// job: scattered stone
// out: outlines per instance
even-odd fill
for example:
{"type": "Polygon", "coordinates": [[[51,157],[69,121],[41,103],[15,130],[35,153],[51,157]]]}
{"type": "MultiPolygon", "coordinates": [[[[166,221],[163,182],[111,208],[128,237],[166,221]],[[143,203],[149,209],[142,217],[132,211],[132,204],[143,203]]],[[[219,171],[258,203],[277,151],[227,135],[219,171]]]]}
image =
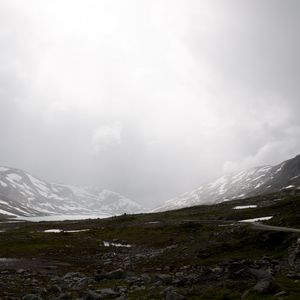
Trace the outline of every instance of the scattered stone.
{"type": "Polygon", "coordinates": [[[69,293],[64,293],[55,298],[52,300],[71,300],[73,299],[71,294],[69,293]]]}
{"type": "Polygon", "coordinates": [[[182,295],[174,291],[167,291],[166,293],[165,300],[184,300],[187,298],[182,295]]]}
{"type": "Polygon", "coordinates": [[[278,297],[287,295],[287,292],[286,291],[282,291],[277,293],[272,297],[277,298],[278,297]]]}
{"type": "Polygon", "coordinates": [[[26,295],[21,299],[24,300],[44,300],[42,298],[36,295],[32,294],[28,294],[26,295]]]}
{"type": "Polygon", "coordinates": [[[259,293],[267,294],[276,292],[278,290],[278,286],[275,282],[273,278],[269,277],[268,278],[260,279],[257,283],[253,288],[253,290],[259,293]]]}
{"type": "Polygon", "coordinates": [[[99,289],[95,291],[98,294],[100,294],[100,296],[105,297],[115,297],[120,295],[119,293],[110,288],[102,288],[104,289],[99,289]]]}
{"type": "Polygon", "coordinates": [[[117,270],[107,273],[107,278],[110,279],[122,279],[126,278],[126,271],[125,273],[123,269],[117,269],[117,270]]]}
{"type": "Polygon", "coordinates": [[[156,275],[156,278],[161,281],[165,284],[171,284],[172,282],[173,277],[171,275],[165,274],[160,274],[156,275]]]}
{"type": "Polygon", "coordinates": [[[86,295],[84,299],[87,300],[97,300],[102,299],[102,296],[97,293],[93,291],[91,291],[89,290],[86,295]]]}
{"type": "Polygon", "coordinates": [[[106,272],[96,271],[94,275],[94,279],[97,281],[100,281],[106,279],[114,279],[116,280],[121,279],[125,279],[127,277],[127,273],[122,269],[118,269],[113,271],[105,273],[106,272]]]}
{"type": "Polygon", "coordinates": [[[70,272],[66,274],[65,274],[63,278],[62,279],[66,281],[75,281],[73,280],[77,281],[81,279],[87,277],[81,273],[77,272],[70,272]]]}

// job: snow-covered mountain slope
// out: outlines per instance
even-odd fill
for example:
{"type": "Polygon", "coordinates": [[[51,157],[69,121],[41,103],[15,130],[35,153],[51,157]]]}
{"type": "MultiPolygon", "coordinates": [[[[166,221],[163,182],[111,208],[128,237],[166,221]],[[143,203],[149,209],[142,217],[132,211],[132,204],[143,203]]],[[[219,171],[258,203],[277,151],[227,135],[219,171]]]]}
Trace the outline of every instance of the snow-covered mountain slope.
{"type": "Polygon", "coordinates": [[[94,213],[113,215],[125,213],[136,213],[142,211],[142,207],[133,201],[117,193],[110,191],[97,188],[79,187],[49,183],[39,179],[22,170],[5,167],[0,167],[0,214],[24,216],[36,216],[52,214],[96,214],[94,213]]]}
{"type": "Polygon", "coordinates": [[[166,201],[162,206],[158,207],[155,211],[162,211],[202,204],[212,204],[237,198],[241,198],[278,191],[283,188],[288,187],[300,188],[300,154],[294,158],[275,166],[267,166],[257,167],[228,176],[224,176],[213,182],[201,186],[191,192],[184,193],[178,197],[166,201]]]}

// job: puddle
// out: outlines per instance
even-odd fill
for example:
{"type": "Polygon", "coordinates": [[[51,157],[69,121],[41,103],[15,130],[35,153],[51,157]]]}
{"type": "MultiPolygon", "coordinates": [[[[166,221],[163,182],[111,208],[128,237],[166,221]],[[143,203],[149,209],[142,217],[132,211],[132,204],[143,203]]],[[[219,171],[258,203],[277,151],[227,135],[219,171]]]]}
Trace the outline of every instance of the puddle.
{"type": "Polygon", "coordinates": [[[69,214],[71,215],[51,215],[47,216],[29,217],[18,217],[18,220],[21,221],[39,222],[46,221],[57,221],[76,220],[95,219],[102,219],[112,217],[112,215],[108,214],[95,214],[91,215],[91,214],[78,215],[78,214],[73,215],[69,214]]]}

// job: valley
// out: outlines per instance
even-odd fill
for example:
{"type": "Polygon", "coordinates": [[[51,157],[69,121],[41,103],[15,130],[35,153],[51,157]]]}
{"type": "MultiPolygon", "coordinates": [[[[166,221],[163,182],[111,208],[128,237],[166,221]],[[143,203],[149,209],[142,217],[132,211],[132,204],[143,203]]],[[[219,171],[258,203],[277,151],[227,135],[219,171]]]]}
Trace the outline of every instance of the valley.
{"type": "Polygon", "coordinates": [[[2,218],[0,225],[0,298],[30,300],[47,299],[120,299],[242,299],[299,299],[300,289],[298,281],[300,277],[300,248],[299,239],[300,219],[300,197],[289,193],[277,193],[228,201],[219,204],[195,206],[166,212],[134,215],[126,214],[114,218],[44,222],[23,222],[2,218]],[[269,218],[258,222],[242,222],[245,220],[260,219],[269,218]],[[240,210],[235,207],[245,207],[240,210]]]}

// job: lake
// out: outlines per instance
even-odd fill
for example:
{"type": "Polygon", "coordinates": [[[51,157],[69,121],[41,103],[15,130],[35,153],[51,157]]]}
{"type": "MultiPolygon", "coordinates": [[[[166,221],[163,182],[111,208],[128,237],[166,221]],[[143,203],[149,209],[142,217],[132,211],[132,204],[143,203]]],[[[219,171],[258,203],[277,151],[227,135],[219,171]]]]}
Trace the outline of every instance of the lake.
{"type": "Polygon", "coordinates": [[[50,221],[56,221],[75,220],[93,219],[97,219],[100,218],[100,219],[112,217],[112,215],[104,214],[96,214],[82,215],[74,214],[76,215],[69,214],[65,215],[55,215],[43,216],[29,217],[25,217],[19,216],[14,220],[35,222],[50,221]]]}

